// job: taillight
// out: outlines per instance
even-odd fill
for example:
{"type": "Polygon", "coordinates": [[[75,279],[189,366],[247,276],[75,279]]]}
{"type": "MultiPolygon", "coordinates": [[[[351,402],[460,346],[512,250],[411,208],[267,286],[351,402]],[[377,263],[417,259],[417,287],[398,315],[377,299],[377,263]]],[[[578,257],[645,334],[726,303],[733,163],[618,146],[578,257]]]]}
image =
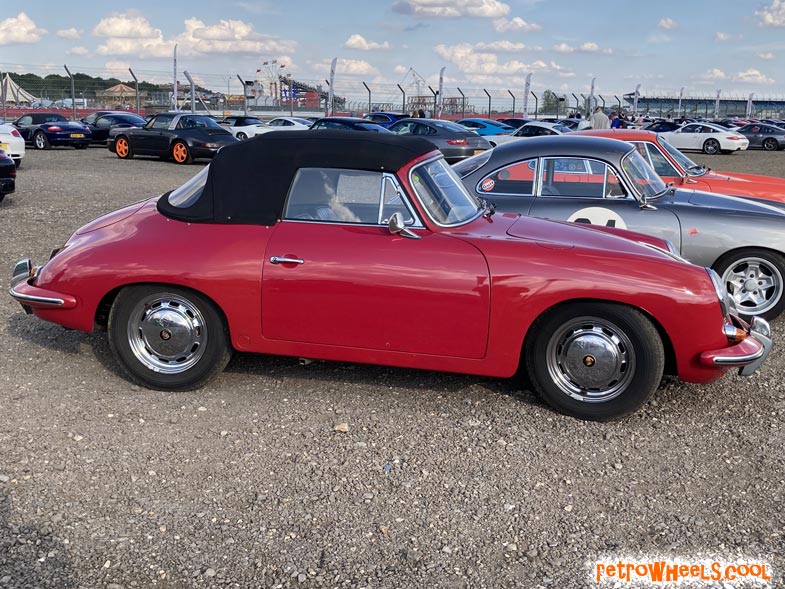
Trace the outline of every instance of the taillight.
{"type": "Polygon", "coordinates": [[[15,137],[21,137],[21,135],[18,130],[14,129],[13,131],[12,129],[11,135],[15,137]]]}
{"type": "Polygon", "coordinates": [[[727,139],[732,140],[741,140],[742,138],[738,136],[728,136],[727,139]]]}
{"type": "Polygon", "coordinates": [[[447,140],[448,145],[457,145],[464,146],[468,145],[468,141],[467,140],[462,138],[463,139],[455,139],[447,140]]]}
{"type": "Polygon", "coordinates": [[[62,131],[62,128],[58,126],[49,126],[48,129],[50,131],[62,131]]]}

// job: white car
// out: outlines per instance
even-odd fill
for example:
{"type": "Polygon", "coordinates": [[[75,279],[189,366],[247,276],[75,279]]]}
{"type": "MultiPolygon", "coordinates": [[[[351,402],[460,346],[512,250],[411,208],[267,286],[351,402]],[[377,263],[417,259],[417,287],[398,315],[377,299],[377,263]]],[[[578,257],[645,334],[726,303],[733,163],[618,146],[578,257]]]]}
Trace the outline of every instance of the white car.
{"type": "Polygon", "coordinates": [[[261,120],[256,117],[244,116],[228,116],[219,122],[220,125],[226,127],[237,139],[242,140],[255,135],[255,128],[263,124],[261,120]]]}
{"type": "Polygon", "coordinates": [[[536,121],[532,121],[520,127],[511,135],[504,136],[504,135],[486,137],[492,146],[520,139],[539,136],[558,135],[571,132],[571,129],[559,123],[536,121]]]}
{"type": "Polygon", "coordinates": [[[255,135],[277,130],[288,130],[290,131],[305,130],[309,129],[312,124],[312,122],[306,119],[297,117],[277,117],[267,122],[256,126],[255,135]]]}
{"type": "Polygon", "coordinates": [[[672,145],[680,150],[688,150],[701,151],[706,154],[731,153],[735,151],[746,150],[749,145],[748,139],[742,135],[719,125],[703,122],[693,122],[673,131],[660,133],[672,145]]]}
{"type": "Polygon", "coordinates": [[[21,165],[21,161],[25,154],[25,142],[18,130],[10,124],[0,124],[0,149],[6,152],[14,161],[17,168],[21,165]]]}

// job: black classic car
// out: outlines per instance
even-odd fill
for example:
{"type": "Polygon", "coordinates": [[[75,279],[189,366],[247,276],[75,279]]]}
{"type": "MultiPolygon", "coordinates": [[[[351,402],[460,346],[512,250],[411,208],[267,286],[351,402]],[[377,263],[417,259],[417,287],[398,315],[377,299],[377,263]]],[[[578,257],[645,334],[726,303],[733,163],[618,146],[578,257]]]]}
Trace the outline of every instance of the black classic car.
{"type": "Polygon", "coordinates": [[[196,158],[212,158],[221,147],[238,141],[228,130],[217,123],[211,116],[190,113],[170,112],[157,114],[150,118],[142,128],[114,129],[110,131],[109,150],[122,159],[127,159],[137,155],[157,156],[164,159],[172,159],[179,164],[189,164],[196,158]]]}

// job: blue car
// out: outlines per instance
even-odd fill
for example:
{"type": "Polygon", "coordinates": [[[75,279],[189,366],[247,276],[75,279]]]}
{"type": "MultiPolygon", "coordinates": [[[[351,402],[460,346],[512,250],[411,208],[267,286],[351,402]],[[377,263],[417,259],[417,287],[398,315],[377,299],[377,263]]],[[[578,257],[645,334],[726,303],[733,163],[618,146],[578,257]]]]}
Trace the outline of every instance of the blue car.
{"type": "Polygon", "coordinates": [[[490,119],[478,118],[464,118],[455,122],[483,136],[496,135],[509,135],[516,131],[514,127],[498,121],[490,119]]]}
{"type": "Polygon", "coordinates": [[[388,128],[399,120],[411,117],[407,114],[403,114],[387,112],[373,112],[365,115],[361,118],[372,122],[383,127],[388,128]]]}
{"type": "Polygon", "coordinates": [[[72,146],[78,149],[86,149],[92,141],[90,128],[80,122],[71,122],[59,113],[32,113],[24,115],[12,123],[18,130],[27,143],[31,143],[37,149],[48,149],[53,146],[72,146]]]}

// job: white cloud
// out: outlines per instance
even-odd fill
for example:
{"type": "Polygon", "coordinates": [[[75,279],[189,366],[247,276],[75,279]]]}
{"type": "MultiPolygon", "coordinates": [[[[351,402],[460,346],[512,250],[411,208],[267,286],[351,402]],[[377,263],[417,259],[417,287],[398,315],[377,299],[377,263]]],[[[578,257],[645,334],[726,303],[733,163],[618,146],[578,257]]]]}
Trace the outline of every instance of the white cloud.
{"type": "MultiPolygon", "coordinates": [[[[105,63],[104,70],[104,74],[109,77],[113,77],[121,79],[128,79],[130,64],[122,61],[110,61],[105,63]]],[[[153,81],[148,74],[145,78],[148,81],[153,81]]],[[[167,80],[171,83],[171,79],[167,80]]]]}
{"type": "Polygon", "coordinates": [[[145,17],[133,12],[104,18],[93,30],[94,35],[107,37],[104,43],[98,46],[97,51],[98,55],[132,55],[136,57],[164,58],[172,55],[175,43],[178,45],[178,55],[185,57],[201,56],[211,54],[230,54],[273,55],[279,53],[290,53],[296,50],[297,42],[255,33],[253,25],[239,20],[219,20],[216,24],[208,25],[196,18],[191,18],[184,21],[185,30],[180,34],[170,39],[164,39],[161,30],[153,27],[145,17]]]}
{"type": "Polygon", "coordinates": [[[757,54],[760,59],[767,60],[771,60],[775,59],[775,54],[771,52],[762,52],[757,54]]]}
{"type": "Polygon", "coordinates": [[[56,33],[57,36],[65,39],[76,40],[80,39],[83,32],[84,31],[78,30],[75,28],[71,28],[67,29],[59,30],[56,33]]]}
{"type": "Polygon", "coordinates": [[[657,26],[665,30],[673,30],[678,27],[678,23],[669,17],[665,17],[659,21],[657,26]]]}
{"type": "Polygon", "coordinates": [[[494,21],[494,28],[496,32],[504,33],[511,32],[531,32],[540,30],[542,26],[536,23],[530,23],[519,17],[515,17],[512,19],[501,18],[494,21]]]}
{"type": "Polygon", "coordinates": [[[404,74],[408,73],[409,69],[407,66],[400,65],[396,65],[393,70],[394,73],[399,74],[404,74]]]}
{"type": "Polygon", "coordinates": [[[785,0],[772,0],[771,4],[754,13],[761,18],[759,22],[761,26],[772,26],[781,27],[785,26],[785,0]]]}
{"type": "Polygon", "coordinates": [[[0,45],[6,45],[36,43],[48,32],[44,29],[40,28],[23,12],[21,12],[15,17],[8,18],[0,22],[0,45]]]}
{"type": "Polygon", "coordinates": [[[578,46],[572,46],[566,43],[560,43],[553,46],[553,50],[559,53],[563,53],[567,54],[572,53],[588,53],[609,55],[613,54],[613,49],[609,48],[601,48],[596,42],[586,42],[578,46]]]}
{"type": "Polygon", "coordinates": [[[80,46],[75,47],[71,48],[67,51],[67,54],[82,56],[86,56],[90,54],[90,51],[86,47],[80,46]]]}
{"type": "Polygon", "coordinates": [[[487,43],[481,42],[475,43],[475,48],[482,51],[509,52],[517,52],[527,50],[539,50],[542,48],[536,47],[529,47],[522,43],[517,43],[503,40],[487,43]]]}
{"type": "Polygon", "coordinates": [[[650,34],[646,41],[651,44],[661,44],[668,43],[672,40],[670,36],[665,34],[660,33],[650,34]]]}
{"type": "Polygon", "coordinates": [[[711,68],[699,77],[705,81],[729,81],[747,84],[765,84],[770,85],[776,82],[758,70],[750,68],[744,71],[731,74],[725,72],[717,68],[711,68]]]}
{"type": "Polygon", "coordinates": [[[488,18],[499,18],[507,16],[510,10],[509,5],[497,0],[399,0],[394,3],[392,8],[396,12],[409,15],[430,18],[450,18],[465,17],[488,18]]]}
{"type": "MultiPolygon", "coordinates": [[[[369,63],[363,60],[358,60],[339,58],[336,67],[336,77],[343,75],[379,75],[379,71],[369,63]]],[[[331,60],[326,60],[311,64],[311,70],[321,75],[325,76],[329,73],[330,69],[331,60]]]]}
{"type": "Polygon", "coordinates": [[[743,35],[739,34],[733,34],[722,32],[716,32],[714,37],[716,41],[721,42],[725,42],[730,41],[739,40],[743,39],[743,35]]]}
{"type": "Polygon", "coordinates": [[[366,40],[362,35],[356,34],[352,34],[343,45],[344,48],[365,51],[386,50],[391,48],[390,44],[386,41],[382,43],[375,42],[366,40]]]}
{"type": "Polygon", "coordinates": [[[519,60],[512,60],[500,63],[498,57],[495,53],[481,51],[475,44],[464,43],[452,46],[441,44],[434,47],[435,52],[442,58],[455,65],[461,72],[470,76],[491,76],[520,74],[532,72],[562,73],[569,74],[563,67],[552,61],[548,63],[542,60],[537,60],[532,63],[525,63],[519,60]]]}
{"type": "Polygon", "coordinates": [[[765,84],[769,85],[774,84],[775,80],[767,76],[758,70],[754,69],[748,69],[733,76],[733,81],[752,84],[765,84]]]}

